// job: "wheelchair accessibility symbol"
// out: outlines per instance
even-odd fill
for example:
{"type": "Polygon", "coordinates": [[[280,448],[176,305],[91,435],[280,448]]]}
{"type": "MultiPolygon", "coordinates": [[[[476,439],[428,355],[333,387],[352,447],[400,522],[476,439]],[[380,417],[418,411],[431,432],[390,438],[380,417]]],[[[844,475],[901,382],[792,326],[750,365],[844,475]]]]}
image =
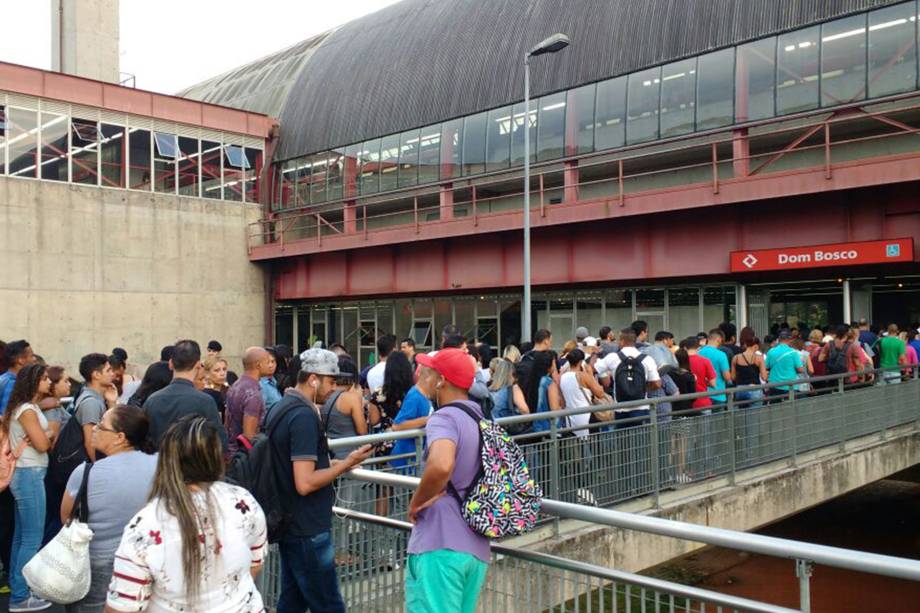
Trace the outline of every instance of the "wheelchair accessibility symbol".
{"type": "Polygon", "coordinates": [[[886,257],[891,258],[900,256],[900,244],[887,244],[886,247],[886,257]]]}

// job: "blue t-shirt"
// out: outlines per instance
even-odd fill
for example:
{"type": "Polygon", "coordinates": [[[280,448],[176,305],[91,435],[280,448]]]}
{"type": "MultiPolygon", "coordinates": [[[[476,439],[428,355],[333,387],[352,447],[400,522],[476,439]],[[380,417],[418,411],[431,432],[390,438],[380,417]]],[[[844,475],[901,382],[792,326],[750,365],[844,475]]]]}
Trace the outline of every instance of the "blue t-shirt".
{"type": "MultiPolygon", "coordinates": [[[[551,408],[549,404],[548,390],[553,381],[550,376],[545,375],[541,378],[538,393],[538,403],[537,412],[549,412],[551,408]]],[[[536,432],[543,432],[551,430],[550,420],[546,420],[539,420],[532,422],[532,429],[536,432]]]]}
{"type": "MultiPolygon", "coordinates": [[[[800,378],[799,369],[804,368],[804,363],[799,352],[787,344],[781,343],[767,352],[765,364],[769,372],[768,382],[773,383],[787,381],[792,381],[800,378]]],[[[790,386],[777,386],[778,389],[788,391],[790,386]]]]}
{"type": "MultiPolygon", "coordinates": [[[[413,386],[406,395],[394,420],[394,424],[399,424],[423,417],[428,417],[431,413],[432,408],[431,401],[421,393],[417,386],[413,386]]],[[[416,451],[416,439],[398,439],[395,444],[391,455],[397,455],[416,451]]],[[[400,458],[391,460],[390,464],[395,467],[405,467],[408,463],[408,458],[400,458]]],[[[408,472],[415,473],[414,469],[408,472]]]]}
{"type": "Polygon", "coordinates": [[[913,340],[909,341],[909,345],[913,347],[917,353],[919,358],[920,356],[920,340],[913,340]]]}
{"type": "Polygon", "coordinates": [[[0,375],[0,416],[5,409],[16,381],[16,374],[8,371],[0,375]]]}
{"type": "MultiPolygon", "coordinates": [[[[710,345],[707,345],[699,349],[699,355],[707,359],[712,365],[716,373],[716,386],[712,389],[722,390],[726,389],[726,382],[723,376],[724,372],[730,371],[728,359],[725,353],[719,349],[710,345]]],[[[717,403],[726,402],[727,398],[725,394],[711,396],[712,400],[717,403]]]]}

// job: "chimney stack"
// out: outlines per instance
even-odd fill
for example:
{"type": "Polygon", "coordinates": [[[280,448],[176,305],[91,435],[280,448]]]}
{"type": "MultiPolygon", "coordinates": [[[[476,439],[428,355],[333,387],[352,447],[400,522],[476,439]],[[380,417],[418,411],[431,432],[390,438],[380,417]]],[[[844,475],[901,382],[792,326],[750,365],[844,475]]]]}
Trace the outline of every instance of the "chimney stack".
{"type": "Polygon", "coordinates": [[[52,69],[56,71],[97,80],[119,83],[119,0],[51,0],[52,38],[52,69]]]}

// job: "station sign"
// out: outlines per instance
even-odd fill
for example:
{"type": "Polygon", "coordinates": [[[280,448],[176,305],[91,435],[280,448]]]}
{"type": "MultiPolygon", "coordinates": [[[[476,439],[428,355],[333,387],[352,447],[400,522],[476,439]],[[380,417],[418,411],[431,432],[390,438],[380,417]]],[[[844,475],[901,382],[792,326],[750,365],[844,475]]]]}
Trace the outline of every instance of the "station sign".
{"type": "Polygon", "coordinates": [[[771,249],[736,251],[730,254],[730,272],[750,272],[784,270],[839,266],[910,262],[914,261],[913,238],[901,238],[888,240],[844,243],[771,249]]]}

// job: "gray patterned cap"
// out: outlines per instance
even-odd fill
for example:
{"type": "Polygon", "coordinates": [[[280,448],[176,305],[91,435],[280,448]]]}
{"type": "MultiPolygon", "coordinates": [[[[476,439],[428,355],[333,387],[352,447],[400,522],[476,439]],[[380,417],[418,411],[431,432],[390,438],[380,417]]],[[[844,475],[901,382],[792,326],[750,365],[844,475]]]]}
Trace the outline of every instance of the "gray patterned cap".
{"type": "Polygon", "coordinates": [[[300,354],[301,364],[301,370],[311,374],[331,376],[339,376],[340,372],[338,364],[338,358],[334,352],[325,349],[315,348],[311,348],[300,354]]]}

